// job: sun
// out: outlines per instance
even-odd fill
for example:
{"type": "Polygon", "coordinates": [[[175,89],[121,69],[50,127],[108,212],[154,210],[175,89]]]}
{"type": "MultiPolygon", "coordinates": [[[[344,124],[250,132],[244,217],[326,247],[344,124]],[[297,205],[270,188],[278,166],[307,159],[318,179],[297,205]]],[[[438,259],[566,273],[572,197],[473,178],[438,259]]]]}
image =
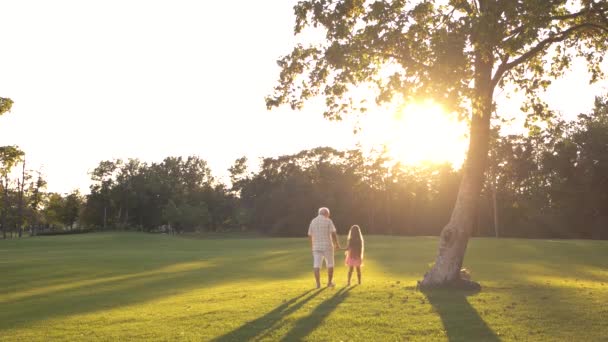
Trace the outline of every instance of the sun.
{"type": "Polygon", "coordinates": [[[405,164],[438,163],[449,162],[456,168],[461,166],[465,158],[468,142],[466,137],[467,129],[467,124],[459,121],[452,115],[447,114],[440,105],[430,101],[425,102],[413,103],[406,106],[401,110],[370,116],[370,121],[363,125],[363,132],[367,131],[365,140],[375,146],[386,146],[388,155],[394,160],[405,164]]]}

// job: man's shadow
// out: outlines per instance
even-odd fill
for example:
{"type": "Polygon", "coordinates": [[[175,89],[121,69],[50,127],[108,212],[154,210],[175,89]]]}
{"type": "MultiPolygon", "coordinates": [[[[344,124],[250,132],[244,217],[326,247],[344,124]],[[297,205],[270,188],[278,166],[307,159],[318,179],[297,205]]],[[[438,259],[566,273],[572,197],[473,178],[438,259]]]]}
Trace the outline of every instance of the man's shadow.
{"type": "Polygon", "coordinates": [[[336,309],[338,305],[344,301],[348,296],[348,292],[354,287],[345,287],[339,290],[328,299],[319,304],[310,314],[298,320],[287,334],[280,339],[283,341],[299,341],[303,340],[322,323],[324,319],[336,309]]]}
{"type": "Polygon", "coordinates": [[[285,317],[296,311],[304,305],[322,292],[325,288],[318,290],[309,290],[285,302],[266,314],[252,321],[248,322],[240,327],[217,338],[212,340],[216,342],[243,341],[251,340],[259,335],[272,328],[285,317]]]}
{"type": "Polygon", "coordinates": [[[485,322],[479,315],[479,313],[469,303],[466,297],[476,293],[459,290],[432,290],[423,292],[434,309],[439,315],[441,319],[449,341],[501,341],[497,335],[485,322]]]}

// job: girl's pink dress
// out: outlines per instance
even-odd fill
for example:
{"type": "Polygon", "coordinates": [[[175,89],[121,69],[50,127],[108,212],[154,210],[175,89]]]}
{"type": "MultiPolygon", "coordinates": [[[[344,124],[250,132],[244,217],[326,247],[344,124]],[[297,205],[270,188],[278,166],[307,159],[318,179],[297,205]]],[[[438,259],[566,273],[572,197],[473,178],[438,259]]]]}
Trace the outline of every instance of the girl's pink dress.
{"type": "Polygon", "coordinates": [[[350,254],[351,250],[349,248],[346,252],[346,257],[345,262],[346,266],[353,267],[359,267],[363,265],[362,259],[360,258],[351,258],[350,254]]]}

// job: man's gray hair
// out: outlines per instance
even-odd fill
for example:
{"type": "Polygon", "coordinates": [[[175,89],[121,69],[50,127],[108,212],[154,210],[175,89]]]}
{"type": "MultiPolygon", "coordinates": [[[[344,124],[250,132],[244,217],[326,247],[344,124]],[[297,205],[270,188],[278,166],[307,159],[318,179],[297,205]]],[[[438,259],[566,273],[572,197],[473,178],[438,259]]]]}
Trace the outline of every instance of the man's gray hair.
{"type": "Polygon", "coordinates": [[[321,215],[328,216],[330,215],[330,211],[329,209],[325,207],[321,207],[320,209],[319,207],[318,214],[321,215]]]}

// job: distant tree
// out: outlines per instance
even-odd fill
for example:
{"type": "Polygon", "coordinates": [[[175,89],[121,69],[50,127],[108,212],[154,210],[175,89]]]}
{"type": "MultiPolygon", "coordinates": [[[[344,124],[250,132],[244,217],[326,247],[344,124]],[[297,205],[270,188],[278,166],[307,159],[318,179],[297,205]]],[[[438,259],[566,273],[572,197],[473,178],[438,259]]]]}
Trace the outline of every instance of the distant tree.
{"type": "Polygon", "coordinates": [[[558,122],[562,132],[547,146],[539,161],[539,167],[547,185],[543,190],[549,204],[544,210],[545,215],[552,217],[563,225],[561,233],[563,237],[592,238],[608,238],[608,167],[608,98],[597,98],[593,112],[585,114],[581,114],[575,122],[568,123],[558,122]]]}
{"type": "Polygon", "coordinates": [[[169,228],[173,233],[174,227],[179,225],[180,218],[182,214],[180,210],[173,200],[170,200],[164,207],[162,211],[162,216],[163,220],[167,222],[169,228]]]}
{"type": "Polygon", "coordinates": [[[205,202],[197,205],[192,205],[184,203],[177,205],[173,201],[169,201],[163,210],[163,218],[168,224],[172,231],[180,232],[185,231],[195,231],[203,229],[210,223],[210,214],[205,202]]]}
{"type": "MultiPolygon", "coordinates": [[[[18,235],[20,239],[23,233],[24,217],[25,198],[24,198],[26,178],[26,162],[24,158],[22,161],[22,167],[21,178],[17,181],[18,193],[18,209],[17,220],[16,225],[17,223],[18,235]]],[[[29,174],[27,176],[29,179],[29,174]]]]}
{"type": "Polygon", "coordinates": [[[41,220],[39,216],[39,211],[45,195],[44,191],[46,187],[47,183],[43,178],[41,173],[39,171],[34,181],[30,183],[30,187],[28,191],[30,193],[29,198],[29,205],[31,210],[32,216],[31,220],[32,226],[32,234],[36,235],[41,220]]]}
{"type": "Polygon", "coordinates": [[[47,198],[43,211],[46,220],[48,224],[62,226],[68,229],[73,229],[75,224],[78,220],[83,204],[83,199],[78,190],[75,190],[70,193],[63,196],[60,194],[54,193],[50,193],[47,198]]]}
{"type": "Polygon", "coordinates": [[[247,170],[247,164],[248,160],[244,155],[243,157],[236,159],[233,165],[229,169],[231,185],[231,190],[235,195],[239,196],[242,189],[243,183],[247,181],[248,177],[247,170]]]}
{"type": "Polygon", "coordinates": [[[75,224],[78,219],[79,215],[82,205],[82,197],[77,189],[72,192],[63,198],[63,207],[61,208],[60,217],[61,221],[64,225],[70,229],[73,229],[75,224]]]}
{"type": "Polygon", "coordinates": [[[49,193],[46,197],[44,205],[43,214],[45,218],[46,223],[51,226],[62,225],[63,223],[63,218],[64,210],[65,206],[64,199],[61,194],[55,193],[49,193]]]}
{"type": "Polygon", "coordinates": [[[168,223],[179,230],[214,229],[229,223],[234,207],[233,199],[224,186],[215,180],[206,162],[197,156],[183,157],[167,157],[162,162],[148,164],[135,159],[108,161],[102,161],[90,175],[95,183],[86,199],[83,210],[82,221],[86,225],[128,229],[136,227],[143,230],[154,230],[168,223]]]}
{"type": "Polygon", "coordinates": [[[137,199],[133,190],[133,185],[134,179],[138,177],[143,165],[138,159],[129,159],[124,163],[118,166],[118,173],[116,177],[116,185],[112,197],[115,197],[114,202],[118,204],[117,224],[124,227],[128,227],[131,225],[130,218],[130,213],[137,203],[137,199]]]}
{"type": "Polygon", "coordinates": [[[605,42],[608,31],[608,4],[604,1],[582,0],[577,1],[549,0],[512,1],[504,0],[479,0],[473,1],[451,0],[439,3],[428,0],[413,1],[303,0],[294,7],[296,18],[294,33],[299,34],[312,26],[324,34],[323,41],[296,45],[292,52],[278,61],[281,71],[274,93],[265,100],[269,108],[285,104],[300,109],[306,100],[323,95],[326,103],[325,117],[339,119],[353,111],[364,111],[368,108],[350,92],[356,85],[375,89],[377,103],[431,98],[442,103],[449,110],[470,118],[470,142],[459,191],[451,218],[441,233],[439,251],[433,267],[420,282],[421,287],[458,286],[480,286],[459,277],[469,237],[477,219],[477,205],[483,182],[490,137],[490,119],[494,110],[494,90],[509,85],[523,92],[528,97],[523,109],[531,114],[530,120],[542,119],[551,113],[537,95],[550,84],[551,79],[562,76],[576,55],[586,58],[593,82],[603,76],[600,66],[608,46],[605,42]]]}
{"type": "Polygon", "coordinates": [[[7,220],[10,208],[9,195],[10,188],[9,174],[15,165],[22,161],[25,153],[16,146],[0,146],[0,186],[2,190],[3,201],[0,222],[2,226],[3,238],[6,238],[6,232],[8,225],[7,220]]]}
{"type": "Polygon", "coordinates": [[[96,186],[99,188],[99,194],[103,203],[103,229],[105,230],[107,226],[108,212],[111,202],[110,190],[113,184],[114,178],[114,174],[118,167],[118,166],[122,164],[122,160],[117,160],[113,161],[103,161],[91,172],[92,180],[97,182],[96,186]]]}

